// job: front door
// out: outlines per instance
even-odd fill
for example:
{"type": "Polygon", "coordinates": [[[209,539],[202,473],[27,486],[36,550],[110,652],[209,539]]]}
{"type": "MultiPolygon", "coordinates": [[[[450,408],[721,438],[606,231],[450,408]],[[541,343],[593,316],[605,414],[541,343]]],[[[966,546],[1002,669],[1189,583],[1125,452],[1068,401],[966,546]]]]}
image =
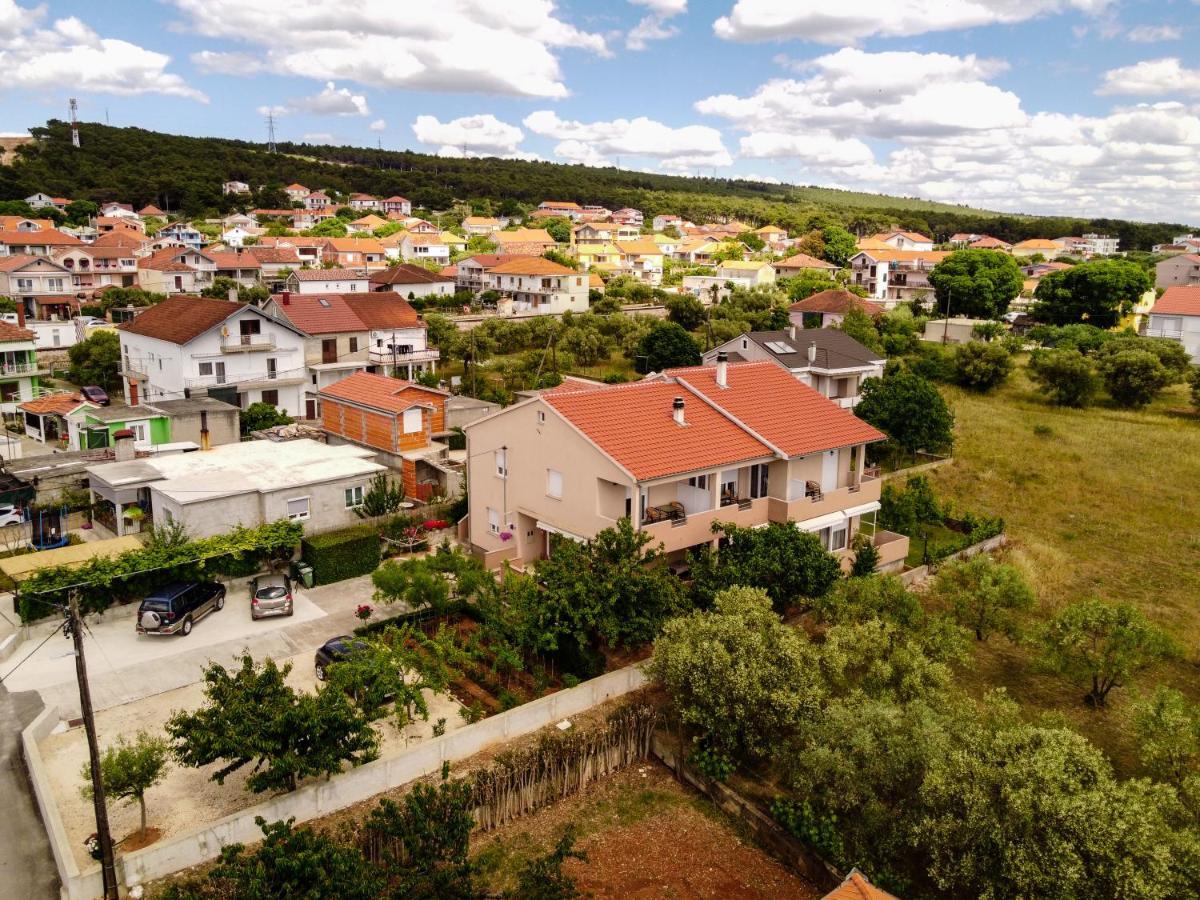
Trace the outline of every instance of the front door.
{"type": "Polygon", "coordinates": [[[823,493],[829,493],[837,488],[838,462],[838,450],[830,450],[823,453],[822,458],[821,489],[823,493]]]}
{"type": "Polygon", "coordinates": [[[218,384],[224,384],[226,380],[226,371],[224,361],[214,362],[214,368],[215,382],[218,384]]]}

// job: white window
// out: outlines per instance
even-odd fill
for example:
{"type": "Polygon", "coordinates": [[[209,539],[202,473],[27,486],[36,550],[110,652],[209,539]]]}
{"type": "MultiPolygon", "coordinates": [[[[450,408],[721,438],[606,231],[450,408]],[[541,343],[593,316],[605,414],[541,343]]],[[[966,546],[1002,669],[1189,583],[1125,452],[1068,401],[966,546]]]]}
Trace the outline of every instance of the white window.
{"type": "Polygon", "coordinates": [[[418,407],[408,409],[404,410],[402,418],[402,427],[403,433],[408,434],[420,432],[423,428],[422,421],[422,410],[418,407]]]}
{"type": "Polygon", "coordinates": [[[496,475],[501,478],[506,478],[507,474],[507,468],[506,449],[500,449],[495,451],[496,475]]]}
{"type": "Polygon", "coordinates": [[[287,516],[290,520],[297,521],[308,520],[310,513],[310,498],[305,497],[301,498],[287,500],[287,516]]]}
{"type": "Polygon", "coordinates": [[[345,489],[345,505],[347,509],[360,507],[363,505],[363,501],[364,490],[363,485],[345,489]]]}
{"type": "Polygon", "coordinates": [[[687,481],[690,486],[702,490],[708,490],[708,475],[701,475],[699,476],[689,477],[687,481]]]}
{"type": "Polygon", "coordinates": [[[563,480],[561,472],[553,469],[547,469],[547,483],[546,492],[548,496],[552,498],[561,499],[563,488],[563,480]]]}
{"type": "Polygon", "coordinates": [[[825,549],[832,552],[842,550],[846,548],[847,534],[847,525],[844,520],[842,523],[834,526],[821,529],[819,535],[822,544],[825,549]]]}
{"type": "Polygon", "coordinates": [[[537,424],[542,426],[545,422],[545,412],[541,410],[537,410],[537,424]]]}
{"type": "Polygon", "coordinates": [[[490,532],[494,534],[498,534],[500,530],[500,515],[498,511],[488,506],[487,511],[488,527],[490,532]]]}
{"type": "Polygon", "coordinates": [[[202,362],[198,364],[198,374],[201,376],[211,376],[213,373],[213,362],[202,362]]]}
{"type": "Polygon", "coordinates": [[[130,423],[127,427],[133,432],[135,443],[140,443],[144,444],[148,441],[147,430],[147,426],[145,422],[138,422],[136,423],[130,423]]]}
{"type": "Polygon", "coordinates": [[[33,291],[33,283],[32,279],[26,278],[18,278],[17,281],[18,290],[23,291],[33,291]]]}

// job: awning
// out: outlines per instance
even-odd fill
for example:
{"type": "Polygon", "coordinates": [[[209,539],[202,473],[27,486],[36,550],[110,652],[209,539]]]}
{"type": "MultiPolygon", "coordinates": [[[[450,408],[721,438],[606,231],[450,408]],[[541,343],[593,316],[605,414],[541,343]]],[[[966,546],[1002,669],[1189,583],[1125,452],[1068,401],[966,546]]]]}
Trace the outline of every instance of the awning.
{"type": "Polygon", "coordinates": [[[111,539],[95,541],[32,553],[0,560],[0,571],[16,582],[21,582],[39,568],[64,565],[69,566],[77,566],[82,565],[97,557],[113,558],[131,550],[139,550],[143,548],[143,543],[134,536],[124,536],[111,539]]]}
{"type": "Polygon", "coordinates": [[[550,533],[554,533],[579,543],[586,543],[588,539],[581,536],[558,528],[538,519],[535,525],[540,529],[550,533]]]}
{"type": "Polygon", "coordinates": [[[850,508],[843,511],[845,516],[849,518],[864,515],[868,513],[879,511],[882,507],[879,501],[872,501],[867,503],[850,508]]]}
{"type": "Polygon", "coordinates": [[[834,512],[822,516],[796,523],[796,527],[801,530],[811,532],[820,530],[824,528],[841,524],[846,521],[846,516],[841,512],[834,512]]]}

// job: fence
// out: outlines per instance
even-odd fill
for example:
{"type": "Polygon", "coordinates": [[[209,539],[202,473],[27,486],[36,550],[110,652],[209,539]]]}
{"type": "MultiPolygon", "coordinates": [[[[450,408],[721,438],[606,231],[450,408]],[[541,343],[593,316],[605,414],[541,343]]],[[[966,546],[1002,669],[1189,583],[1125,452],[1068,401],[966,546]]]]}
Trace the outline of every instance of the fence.
{"type": "MultiPolygon", "coordinates": [[[[463,760],[494,744],[520,737],[642,687],[647,680],[639,664],[606,674],[430,740],[388,759],[381,759],[268,800],[149,847],[117,857],[118,881],[132,887],[217,858],[223,846],[233,843],[252,843],[262,838],[254,819],[259,816],[269,821],[293,819],[301,823],[325,816],[440,770],[443,763],[463,760]]],[[[38,743],[58,725],[58,710],[49,707],[22,732],[22,744],[34,792],[49,837],[66,900],[90,900],[103,894],[101,874],[97,863],[81,872],[67,835],[38,743]]]]}

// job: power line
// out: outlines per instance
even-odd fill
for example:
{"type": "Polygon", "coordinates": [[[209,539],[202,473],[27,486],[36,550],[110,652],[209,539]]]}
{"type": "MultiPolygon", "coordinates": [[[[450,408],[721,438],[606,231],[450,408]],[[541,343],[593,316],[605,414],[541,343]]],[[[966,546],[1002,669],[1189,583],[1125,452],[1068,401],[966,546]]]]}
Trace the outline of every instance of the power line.
{"type": "Polygon", "coordinates": [[[5,682],[10,677],[27,661],[43,647],[52,637],[63,632],[64,627],[61,625],[55,627],[41,642],[5,674],[0,677],[0,683],[5,682]]]}

